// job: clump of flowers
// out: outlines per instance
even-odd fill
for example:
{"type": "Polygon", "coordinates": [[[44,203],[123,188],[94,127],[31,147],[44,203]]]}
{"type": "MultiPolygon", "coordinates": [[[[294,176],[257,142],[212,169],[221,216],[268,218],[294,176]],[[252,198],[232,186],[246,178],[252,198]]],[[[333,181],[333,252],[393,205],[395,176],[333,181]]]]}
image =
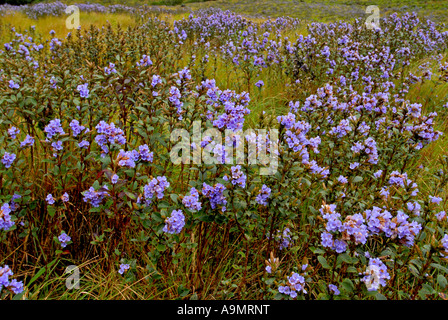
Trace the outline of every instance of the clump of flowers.
{"type": "Polygon", "coordinates": [[[109,196],[109,191],[107,185],[103,186],[97,190],[92,186],[88,190],[84,191],[83,196],[84,196],[83,201],[89,203],[94,207],[99,207],[101,203],[105,197],[109,196]]]}
{"type": "Polygon", "coordinates": [[[329,284],[328,286],[331,292],[335,295],[339,295],[340,293],[340,292],[337,286],[333,284],[329,284]]]}
{"type": "Polygon", "coordinates": [[[65,248],[70,241],[71,241],[71,237],[64,232],[62,232],[61,235],[58,236],[58,239],[60,243],[62,248],[65,248]]]}
{"type": "Polygon", "coordinates": [[[80,85],[77,86],[77,90],[82,98],[88,98],[89,96],[88,82],[84,84],[80,85]]]}
{"type": "Polygon", "coordinates": [[[12,164],[16,158],[16,154],[7,152],[5,152],[1,161],[5,167],[6,168],[10,168],[12,164]]]}
{"type": "Polygon", "coordinates": [[[256,198],[255,201],[261,205],[267,206],[268,204],[268,202],[267,201],[270,196],[271,192],[271,188],[270,188],[263,184],[261,189],[260,189],[259,193],[256,198]]]}
{"type": "Polygon", "coordinates": [[[115,144],[122,145],[126,143],[126,138],[122,129],[115,127],[115,123],[108,124],[104,121],[100,121],[100,123],[95,127],[98,134],[95,138],[95,140],[101,148],[103,152],[103,156],[109,152],[109,145],[115,144]]]}
{"type": "Polygon", "coordinates": [[[153,178],[148,184],[144,186],[144,194],[145,202],[147,206],[150,205],[154,196],[157,196],[158,199],[162,199],[164,196],[164,192],[170,185],[170,184],[165,176],[158,176],[160,177],[153,178]]]}
{"type": "Polygon", "coordinates": [[[16,139],[17,136],[20,132],[21,131],[17,128],[13,126],[9,129],[8,128],[8,133],[11,138],[12,139],[16,139]]]}
{"type": "MultiPolygon", "coordinates": [[[[306,283],[305,278],[304,276],[299,274],[299,273],[294,272],[290,275],[292,276],[287,276],[287,282],[284,286],[279,286],[278,291],[283,294],[289,295],[293,299],[297,297],[299,293],[307,294],[307,290],[305,289],[306,283]]],[[[302,270],[303,272],[305,268],[306,270],[307,265],[303,265],[305,266],[302,266],[302,270]]]]}
{"type": "Polygon", "coordinates": [[[0,293],[4,287],[5,288],[16,294],[23,292],[23,282],[20,281],[20,282],[15,279],[10,279],[9,277],[13,275],[13,273],[7,264],[6,266],[0,267],[0,293]]]}
{"type": "Polygon", "coordinates": [[[198,211],[200,210],[202,206],[201,202],[199,202],[199,194],[196,188],[192,187],[190,190],[190,194],[189,196],[185,196],[182,200],[182,202],[189,210],[193,212],[198,211]]]}
{"type": "Polygon", "coordinates": [[[11,219],[10,213],[12,212],[10,205],[8,203],[4,203],[0,208],[0,230],[8,231],[15,223],[11,219]]]}
{"type": "Polygon", "coordinates": [[[120,274],[122,274],[129,269],[130,269],[130,265],[128,264],[120,264],[120,266],[118,272],[120,274]]]}
{"type": "Polygon", "coordinates": [[[171,234],[176,234],[180,233],[185,224],[185,217],[182,212],[181,210],[173,210],[170,217],[165,220],[165,225],[163,229],[164,232],[171,234]]]}
{"type": "Polygon", "coordinates": [[[360,280],[365,283],[368,291],[377,291],[381,286],[385,287],[387,284],[386,280],[390,279],[390,276],[388,272],[385,264],[378,258],[369,258],[369,264],[364,273],[364,277],[360,280]]]}
{"type": "Polygon", "coordinates": [[[240,188],[245,188],[246,184],[246,176],[241,170],[241,166],[239,165],[235,166],[232,166],[231,169],[231,177],[229,178],[227,175],[223,177],[224,180],[228,180],[230,179],[230,182],[234,185],[242,187],[240,188]]]}
{"type": "Polygon", "coordinates": [[[65,133],[62,127],[60,119],[53,119],[55,120],[51,120],[48,125],[44,128],[44,130],[47,134],[47,139],[49,140],[53,138],[53,136],[58,135],[64,135],[65,133]]]}
{"type": "Polygon", "coordinates": [[[219,183],[215,184],[213,187],[209,185],[204,182],[203,185],[202,192],[203,196],[210,199],[211,208],[214,209],[218,207],[219,206],[221,206],[221,210],[223,213],[226,209],[225,205],[227,204],[227,201],[224,195],[224,191],[226,190],[225,186],[219,183]]]}

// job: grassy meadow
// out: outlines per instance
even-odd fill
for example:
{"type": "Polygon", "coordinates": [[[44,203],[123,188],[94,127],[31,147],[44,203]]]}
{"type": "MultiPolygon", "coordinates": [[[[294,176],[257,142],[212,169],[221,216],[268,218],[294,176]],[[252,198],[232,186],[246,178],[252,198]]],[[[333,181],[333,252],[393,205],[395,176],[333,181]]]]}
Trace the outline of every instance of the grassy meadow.
{"type": "MultiPolygon", "coordinates": [[[[8,299],[289,299],[277,289],[294,270],[301,274],[300,265],[305,266],[308,292],[303,299],[445,299],[447,263],[436,251],[432,234],[439,236],[446,232],[446,219],[438,224],[432,204],[426,200],[431,195],[441,197],[445,206],[448,193],[445,178],[436,174],[448,168],[448,85],[439,66],[447,61],[447,48],[427,53],[422,49],[409,59],[410,64],[394,70],[395,94],[407,75],[420,75],[420,80],[410,84],[404,99],[420,106],[422,116],[435,112],[434,131],[441,131],[441,136],[418,151],[399,148],[407,144],[397,138],[389,143],[383,130],[376,138],[380,150],[391,157],[382,170],[389,172],[403,168],[418,186],[422,213],[416,220],[427,230],[415,236],[416,245],[405,247],[382,235],[361,246],[350,242],[348,253],[339,255],[328,248],[319,247],[320,237],[318,233],[324,222],[318,211],[321,205],[332,201],[352,215],[374,206],[398,210],[410,201],[406,191],[397,191],[389,202],[372,195],[380,190],[380,182],[372,178],[373,168],[354,174],[347,206],[336,193],[341,191],[336,183],[325,183],[292,164],[299,159],[284,151],[276,183],[245,168],[249,185],[244,191],[229,187],[227,216],[209,207],[203,190],[203,212],[186,211],[188,232],[166,236],[161,227],[173,209],[183,208],[181,202],[194,185],[199,191],[210,175],[225,184],[218,175],[231,172],[210,167],[193,169],[169,164],[167,145],[161,142],[176,127],[177,114],[166,114],[179,71],[186,67],[192,72],[190,91],[198,90],[198,96],[181,91],[185,109],[196,107],[201,111],[185,112],[185,129],[190,130],[193,119],[204,119],[210,107],[199,108],[210,98],[203,89],[194,89],[206,79],[215,79],[218,89],[250,93],[249,113],[244,118],[244,129],[276,126],[278,117],[290,113],[290,101],[304,101],[330,82],[336,91],[339,76],[326,75],[326,69],[319,69],[320,58],[310,54],[308,64],[317,74],[304,73],[294,79],[287,63],[300,61],[307,53],[288,52],[287,44],[293,46],[311,34],[319,45],[316,54],[330,43],[328,30],[320,32],[309,28],[310,23],[351,22],[366,18],[365,7],[372,2],[365,0],[283,0],[223,0],[200,2],[186,1],[181,5],[168,6],[159,1],[135,0],[125,5],[156,5],[164,10],[145,14],[80,12],[81,31],[67,30],[64,16],[44,16],[34,20],[21,11],[0,16],[0,44],[19,44],[17,33],[32,36],[34,43],[43,43],[46,51],[34,54],[39,67],[34,69],[16,55],[0,56],[1,108],[8,117],[2,119],[2,153],[13,145],[5,132],[13,125],[36,137],[35,149],[22,151],[18,171],[1,171],[3,202],[9,201],[13,191],[21,192],[32,202],[16,218],[18,228],[2,234],[0,265],[8,264],[26,289],[21,293],[0,296],[8,299]],[[136,145],[126,145],[126,151],[146,142],[154,153],[154,164],[139,163],[134,172],[124,170],[113,157],[102,158],[93,136],[89,138],[92,154],[77,155],[76,142],[61,134],[65,149],[74,153],[52,158],[51,147],[46,145],[44,127],[55,117],[62,119],[67,134],[70,120],[77,118],[94,132],[99,119],[118,125],[129,123],[138,133],[124,132],[125,138],[136,145]],[[241,63],[237,65],[222,52],[233,50],[229,42],[244,49],[241,35],[249,26],[254,28],[252,41],[261,47],[263,32],[269,33],[265,41],[280,41],[274,58],[284,60],[259,69],[241,63]],[[132,185],[115,198],[128,199],[117,207],[117,200],[93,210],[82,199],[83,191],[109,181],[108,172],[117,174],[132,185]],[[367,291],[356,274],[365,271],[365,251],[380,257],[395,254],[395,260],[387,260],[390,290],[367,291]],[[202,9],[229,10],[238,14],[234,35],[223,36],[219,28],[210,35],[189,18],[202,9]],[[172,188],[163,198],[145,208],[135,199],[145,193],[138,183],[145,183],[157,176],[168,176],[172,188]],[[276,248],[268,230],[283,230],[285,226],[293,230],[290,251],[276,248]],[[270,185],[279,202],[272,207],[265,207],[254,201],[262,183],[270,185]],[[78,265],[81,277],[80,289],[67,289],[65,269],[68,265],[78,265]],[[58,202],[54,210],[44,202],[50,191],[59,196],[68,189],[71,198],[68,204],[58,202]],[[282,261],[275,277],[266,274],[265,268],[271,252],[282,261]],[[152,95],[151,77],[159,73],[165,81],[158,97],[152,95]],[[61,230],[69,230],[74,243],[62,249],[56,239],[61,230]],[[280,27],[266,26],[266,22],[286,16],[296,19],[280,27]],[[153,61],[145,70],[135,67],[145,51],[153,61]],[[113,61],[118,71],[116,79],[102,71],[113,61]],[[117,224],[109,222],[122,215],[122,225],[131,226],[119,235],[117,224]],[[79,86],[89,81],[90,96],[79,97],[79,86]],[[18,95],[7,83],[13,78],[25,90],[18,95]],[[334,296],[327,288],[329,283],[335,283],[343,294],[334,296]],[[187,30],[188,37],[181,40],[181,33],[170,32],[176,25],[187,30]],[[55,36],[63,43],[54,51],[49,49],[55,36]],[[22,103],[28,96],[38,102],[32,108],[22,103]],[[47,82],[53,75],[60,87],[53,90],[47,82]],[[422,79],[422,65],[432,73],[431,79],[422,79]],[[124,275],[117,272],[121,263],[131,265],[124,275]],[[16,104],[31,112],[14,112],[16,104]],[[363,178],[362,187],[357,187],[358,176],[363,178]],[[72,250],[76,238],[82,245],[72,250]],[[214,211],[215,222],[207,220],[214,211]],[[310,211],[314,216],[296,214],[310,211]],[[79,229],[87,234],[77,235],[79,229]],[[254,84],[263,81],[261,88],[254,84]]],[[[437,23],[447,22],[448,1],[378,0],[381,18],[415,11],[421,19],[427,18],[437,23]]],[[[336,139],[321,151],[323,168],[344,168],[335,158],[345,159],[336,139]]],[[[400,110],[390,118],[398,121],[407,102],[394,102],[391,95],[389,103],[400,110]]],[[[304,113],[301,118],[326,128],[322,118],[304,113]]],[[[404,38],[386,43],[396,49],[409,45],[404,38]]],[[[369,34],[360,31],[357,40],[375,43],[369,34]]],[[[337,98],[348,98],[351,89],[346,86],[337,98]]],[[[364,83],[353,82],[354,90],[362,91],[364,83]]],[[[373,114],[369,119],[372,127],[379,116],[373,114]]],[[[121,3],[111,0],[97,2],[105,5],[121,3]]],[[[343,38],[344,31],[335,27],[337,36],[343,38]]],[[[367,77],[372,68],[360,67],[367,77]]],[[[372,81],[384,81],[376,73],[372,81]]],[[[267,48],[260,49],[268,60],[267,48]]],[[[396,55],[398,64],[405,60],[396,55]]],[[[440,32],[448,30],[443,24],[440,32]]]]}

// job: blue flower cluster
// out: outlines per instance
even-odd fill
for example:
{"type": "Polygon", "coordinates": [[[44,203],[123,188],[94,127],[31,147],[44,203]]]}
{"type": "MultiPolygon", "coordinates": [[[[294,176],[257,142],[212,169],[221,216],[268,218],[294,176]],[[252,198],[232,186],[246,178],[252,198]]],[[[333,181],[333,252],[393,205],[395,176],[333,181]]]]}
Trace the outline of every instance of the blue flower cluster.
{"type": "Polygon", "coordinates": [[[225,186],[219,183],[215,184],[213,187],[209,185],[204,182],[203,185],[202,192],[203,196],[210,199],[210,204],[212,209],[219,207],[217,206],[221,206],[221,210],[223,213],[226,209],[226,207],[227,201],[224,195],[224,191],[227,190],[225,186]]]}
{"type": "Polygon", "coordinates": [[[61,235],[59,235],[58,239],[60,243],[62,248],[65,248],[67,246],[68,242],[69,242],[71,241],[71,237],[64,232],[62,232],[61,235]]]}
{"type": "Polygon", "coordinates": [[[84,196],[83,201],[89,203],[94,207],[99,207],[101,203],[105,197],[109,196],[108,188],[107,185],[103,186],[97,190],[94,189],[94,187],[90,187],[88,190],[84,191],[83,196],[84,196]]]}
{"type": "Polygon", "coordinates": [[[126,270],[130,269],[130,265],[128,264],[120,264],[120,266],[118,272],[119,274],[123,274],[126,270]]]}
{"type": "Polygon", "coordinates": [[[12,164],[16,158],[16,154],[7,152],[5,152],[2,158],[2,162],[5,167],[6,168],[10,168],[12,164]]]}
{"type": "Polygon", "coordinates": [[[11,220],[11,218],[10,213],[13,211],[8,203],[4,203],[0,208],[0,230],[3,230],[8,231],[15,223],[15,222],[11,220]]]}
{"type": "Polygon", "coordinates": [[[241,188],[245,188],[246,184],[246,180],[247,178],[245,174],[241,171],[241,166],[239,165],[235,166],[232,166],[231,169],[231,177],[229,178],[227,175],[222,178],[227,181],[230,179],[231,184],[232,182],[232,185],[240,186],[241,188]]]}
{"type": "Polygon", "coordinates": [[[0,267],[0,293],[4,287],[9,290],[16,294],[23,292],[23,282],[20,281],[20,282],[15,279],[10,280],[9,277],[13,275],[13,273],[10,268],[6,264],[4,267],[0,267]]]}
{"type": "Polygon", "coordinates": [[[162,199],[164,196],[164,192],[170,185],[170,184],[165,176],[158,176],[160,177],[153,178],[148,184],[144,186],[144,193],[145,203],[148,207],[150,205],[154,196],[156,195],[158,199],[162,199]]]}
{"type": "Polygon", "coordinates": [[[378,291],[381,286],[385,287],[387,284],[386,280],[390,279],[390,276],[388,272],[385,264],[378,258],[369,258],[369,264],[364,273],[364,277],[360,280],[366,285],[368,291],[378,291]]]}
{"type": "Polygon", "coordinates": [[[170,217],[165,220],[165,225],[163,229],[164,232],[172,234],[176,234],[180,233],[185,224],[185,217],[182,212],[181,210],[173,210],[170,217]]]}
{"type": "Polygon", "coordinates": [[[287,284],[283,286],[279,286],[278,291],[283,294],[289,295],[292,298],[296,298],[301,291],[304,295],[308,292],[305,288],[306,282],[305,283],[305,278],[301,275],[297,273],[293,272],[292,275],[287,277],[287,284]]]}
{"type": "Polygon", "coordinates": [[[185,196],[182,200],[182,202],[190,211],[195,212],[201,210],[202,206],[202,204],[203,203],[199,202],[199,194],[196,188],[192,187],[190,190],[190,194],[189,196],[185,196]]]}
{"type": "Polygon", "coordinates": [[[321,242],[322,246],[330,248],[338,253],[346,252],[347,248],[347,242],[350,241],[357,245],[366,243],[368,237],[378,235],[387,237],[391,239],[398,239],[399,243],[409,247],[413,245],[415,237],[422,228],[421,224],[416,221],[409,221],[409,216],[399,209],[395,217],[388,211],[374,206],[372,210],[365,210],[364,214],[358,214],[348,215],[342,222],[341,216],[336,210],[336,204],[324,205],[320,210],[322,217],[326,220],[325,227],[326,231],[321,234],[321,242]]]}
{"type": "Polygon", "coordinates": [[[271,192],[271,188],[268,187],[264,184],[263,184],[261,189],[260,189],[259,193],[256,198],[255,201],[261,205],[267,206],[268,204],[268,202],[267,201],[270,196],[271,192]]]}
{"type": "Polygon", "coordinates": [[[115,123],[108,124],[104,121],[100,121],[100,123],[95,127],[98,134],[95,138],[95,140],[101,148],[103,152],[104,157],[109,151],[109,145],[114,144],[122,145],[126,143],[126,138],[122,129],[115,127],[115,123]]]}

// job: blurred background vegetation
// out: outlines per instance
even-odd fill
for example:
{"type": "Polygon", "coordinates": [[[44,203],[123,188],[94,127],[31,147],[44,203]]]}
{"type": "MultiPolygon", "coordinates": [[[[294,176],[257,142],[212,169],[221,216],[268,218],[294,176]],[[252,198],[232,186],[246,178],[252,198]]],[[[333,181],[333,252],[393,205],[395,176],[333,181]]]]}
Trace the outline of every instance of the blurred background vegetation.
{"type": "MultiPolygon", "coordinates": [[[[365,17],[366,13],[366,7],[370,5],[377,5],[380,9],[380,14],[389,14],[395,12],[399,13],[410,12],[416,12],[421,16],[429,19],[435,22],[448,22],[448,0],[435,0],[431,1],[419,0],[331,0],[214,0],[129,0],[125,1],[121,0],[90,0],[89,3],[100,3],[104,5],[114,4],[139,5],[154,5],[181,6],[193,10],[211,7],[234,11],[238,13],[250,16],[262,17],[264,16],[277,17],[286,15],[297,18],[315,21],[326,22],[341,20],[351,20],[355,18],[365,17]]],[[[54,2],[51,0],[40,1],[32,0],[5,0],[8,4],[18,5],[23,4],[30,4],[40,2],[54,2]]],[[[74,4],[81,1],[74,1],[70,0],[61,2],[69,4],[74,4]]],[[[4,3],[4,0],[0,0],[0,3],[4,3]]]]}

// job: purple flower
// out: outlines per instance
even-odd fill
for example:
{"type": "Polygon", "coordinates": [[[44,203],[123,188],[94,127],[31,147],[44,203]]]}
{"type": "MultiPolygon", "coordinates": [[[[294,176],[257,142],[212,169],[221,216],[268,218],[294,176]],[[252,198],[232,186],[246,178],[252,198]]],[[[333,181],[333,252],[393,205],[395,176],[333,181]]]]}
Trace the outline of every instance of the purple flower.
{"type": "Polygon", "coordinates": [[[95,140],[101,148],[103,152],[103,156],[108,153],[109,153],[109,149],[108,144],[115,144],[122,145],[126,143],[126,139],[124,133],[122,129],[115,127],[115,123],[108,124],[104,121],[100,121],[100,123],[95,127],[98,134],[95,138],[95,140]]]}
{"type": "Polygon", "coordinates": [[[71,241],[71,237],[66,234],[65,232],[62,232],[60,236],[59,235],[58,239],[61,244],[61,247],[64,248],[66,247],[67,243],[71,241]]]}
{"type": "Polygon", "coordinates": [[[321,235],[321,243],[323,247],[333,248],[333,238],[332,234],[331,234],[327,232],[323,232],[321,235]]]}
{"type": "Polygon", "coordinates": [[[158,75],[153,75],[151,85],[152,87],[156,87],[158,84],[162,84],[162,78],[158,75]]]}
{"type": "Polygon", "coordinates": [[[126,270],[130,269],[130,265],[128,264],[120,264],[119,270],[118,272],[119,274],[123,274],[126,270]]]}
{"type": "MultiPolygon", "coordinates": [[[[231,169],[231,183],[234,185],[240,186],[241,188],[245,188],[246,182],[246,176],[241,170],[241,166],[239,165],[235,166],[232,166],[231,169]]],[[[227,178],[229,177],[225,176],[225,180],[229,179],[227,178]]]]}
{"type": "Polygon", "coordinates": [[[173,210],[170,217],[165,220],[165,225],[163,229],[164,232],[172,234],[176,234],[180,233],[185,224],[185,217],[182,212],[181,210],[173,210]]]}
{"type": "Polygon", "coordinates": [[[119,176],[116,174],[114,174],[111,178],[111,182],[112,184],[116,184],[118,181],[119,180],[119,176]]]}
{"type": "Polygon", "coordinates": [[[15,159],[16,159],[16,155],[13,153],[11,153],[5,152],[3,157],[2,160],[3,165],[4,163],[5,168],[10,168],[10,167],[15,159]]]}
{"type": "Polygon", "coordinates": [[[82,148],[87,149],[88,148],[90,144],[87,140],[82,140],[84,141],[81,141],[78,145],[79,148],[82,148]]]}
{"type": "Polygon", "coordinates": [[[135,150],[128,151],[120,150],[117,156],[118,164],[119,166],[133,168],[136,166],[136,163],[139,159],[139,153],[135,150]]]}
{"type": "Polygon", "coordinates": [[[78,85],[77,88],[78,92],[80,93],[80,97],[83,98],[88,98],[89,96],[89,94],[88,83],[86,83],[82,85],[78,85]]]}
{"type": "Polygon", "coordinates": [[[46,198],[46,201],[51,205],[55,203],[55,199],[53,198],[52,194],[48,194],[46,198]]]}
{"type": "Polygon", "coordinates": [[[439,221],[441,221],[445,216],[446,218],[446,213],[445,211],[441,211],[435,215],[438,220],[439,221]]]}
{"type": "Polygon", "coordinates": [[[139,146],[139,155],[142,161],[152,162],[153,160],[153,152],[151,152],[150,153],[149,148],[146,144],[144,145],[139,146]]]}
{"type": "Polygon", "coordinates": [[[156,195],[158,199],[162,199],[164,195],[164,191],[170,186],[170,184],[165,176],[160,176],[152,179],[148,184],[144,186],[144,192],[145,202],[147,206],[152,202],[152,198],[156,195]]]}
{"type": "Polygon", "coordinates": [[[61,196],[61,200],[64,202],[68,202],[69,200],[69,196],[67,192],[66,192],[61,196]]]}
{"type": "Polygon", "coordinates": [[[8,130],[8,134],[10,135],[11,139],[16,139],[16,137],[20,132],[21,131],[17,128],[13,126],[9,129],[8,130]]]}
{"type": "Polygon", "coordinates": [[[263,184],[261,189],[255,200],[255,201],[261,205],[267,206],[268,205],[267,200],[270,196],[271,192],[271,189],[265,185],[263,184]]]}
{"type": "Polygon", "coordinates": [[[99,206],[105,197],[109,195],[107,186],[105,185],[96,191],[93,186],[88,189],[88,190],[84,191],[83,196],[84,196],[83,201],[89,203],[94,207],[99,207],[99,206]]]}
{"type": "Polygon", "coordinates": [[[420,215],[420,211],[421,207],[419,203],[416,201],[412,202],[407,202],[407,209],[413,213],[413,214],[418,216],[420,215]]]}
{"type": "Polygon", "coordinates": [[[106,75],[108,75],[112,73],[117,73],[117,70],[115,68],[115,64],[113,63],[109,63],[109,66],[104,68],[104,71],[106,75]]]}
{"type": "Polygon", "coordinates": [[[338,286],[332,285],[334,284],[329,284],[328,286],[330,290],[331,291],[332,291],[334,295],[339,295],[340,293],[340,292],[337,287],[338,286]]]}
{"type": "Polygon", "coordinates": [[[181,97],[181,95],[180,90],[176,87],[172,86],[170,89],[169,93],[170,95],[169,100],[174,107],[176,107],[178,115],[179,115],[179,120],[182,120],[182,112],[183,102],[180,101],[181,97]]]}
{"type": "Polygon", "coordinates": [[[357,162],[353,162],[355,163],[351,163],[349,167],[350,167],[351,170],[353,170],[357,168],[360,164],[357,162]]]}
{"type": "Polygon", "coordinates": [[[12,80],[10,80],[9,83],[9,87],[12,89],[18,89],[20,88],[19,84],[17,84],[12,80]]]}
{"type": "Polygon", "coordinates": [[[431,201],[431,203],[435,203],[438,204],[442,201],[442,198],[436,196],[432,196],[430,195],[429,197],[431,201]]]}
{"type": "Polygon", "coordinates": [[[374,173],[374,177],[377,178],[381,177],[381,176],[383,172],[383,170],[379,170],[374,173]]]}
{"type": "Polygon", "coordinates": [[[198,211],[200,210],[202,206],[201,202],[199,202],[199,194],[196,188],[192,187],[190,190],[190,194],[189,196],[185,196],[182,200],[182,202],[189,210],[193,212],[198,211]]]}
{"type": "Polygon", "coordinates": [[[59,151],[63,150],[62,141],[58,141],[56,142],[52,142],[51,145],[52,146],[54,151],[59,151]]]}
{"type": "Polygon", "coordinates": [[[15,279],[10,280],[9,277],[13,275],[13,273],[10,268],[6,264],[4,267],[0,267],[0,292],[2,291],[3,287],[4,287],[10,290],[15,294],[19,294],[19,293],[23,292],[23,282],[19,282],[15,279]]]}
{"type": "Polygon", "coordinates": [[[369,258],[369,264],[364,273],[365,276],[360,280],[365,283],[368,291],[377,291],[381,286],[385,287],[387,283],[386,282],[387,279],[390,279],[389,273],[387,272],[387,268],[385,264],[378,258],[369,258]]]}
{"type": "Polygon", "coordinates": [[[347,178],[341,175],[341,177],[340,175],[337,179],[339,183],[344,184],[348,183],[348,182],[347,178]]]}
{"type": "Polygon", "coordinates": [[[141,61],[137,62],[137,66],[151,66],[153,64],[149,56],[147,55],[142,55],[141,61]]]}
{"type": "Polygon", "coordinates": [[[227,204],[227,201],[223,193],[226,189],[224,185],[218,183],[213,187],[209,185],[204,182],[203,185],[202,192],[203,196],[210,199],[211,208],[214,209],[218,206],[222,205],[221,209],[223,213],[226,209],[225,205],[227,204]]]}
{"type": "Polygon", "coordinates": [[[262,88],[260,87],[264,86],[264,82],[261,80],[260,80],[256,82],[255,85],[256,86],[259,88],[262,88]]]}
{"type": "Polygon", "coordinates": [[[47,139],[52,139],[52,137],[58,134],[60,135],[64,135],[65,133],[63,129],[62,128],[60,119],[53,119],[55,120],[51,120],[48,125],[44,128],[44,130],[47,134],[47,139]]]}
{"type": "Polygon", "coordinates": [[[74,120],[71,121],[70,126],[71,129],[73,134],[73,137],[75,137],[81,133],[85,128],[85,127],[79,124],[79,121],[74,119],[74,120]]]}
{"type": "Polygon", "coordinates": [[[0,210],[0,230],[4,230],[7,231],[16,223],[13,221],[11,221],[11,217],[10,214],[12,211],[10,206],[8,203],[4,203],[1,207],[0,210]]]}
{"type": "Polygon", "coordinates": [[[27,134],[24,140],[20,143],[20,147],[25,148],[23,147],[32,146],[34,143],[34,138],[27,134]]]}

